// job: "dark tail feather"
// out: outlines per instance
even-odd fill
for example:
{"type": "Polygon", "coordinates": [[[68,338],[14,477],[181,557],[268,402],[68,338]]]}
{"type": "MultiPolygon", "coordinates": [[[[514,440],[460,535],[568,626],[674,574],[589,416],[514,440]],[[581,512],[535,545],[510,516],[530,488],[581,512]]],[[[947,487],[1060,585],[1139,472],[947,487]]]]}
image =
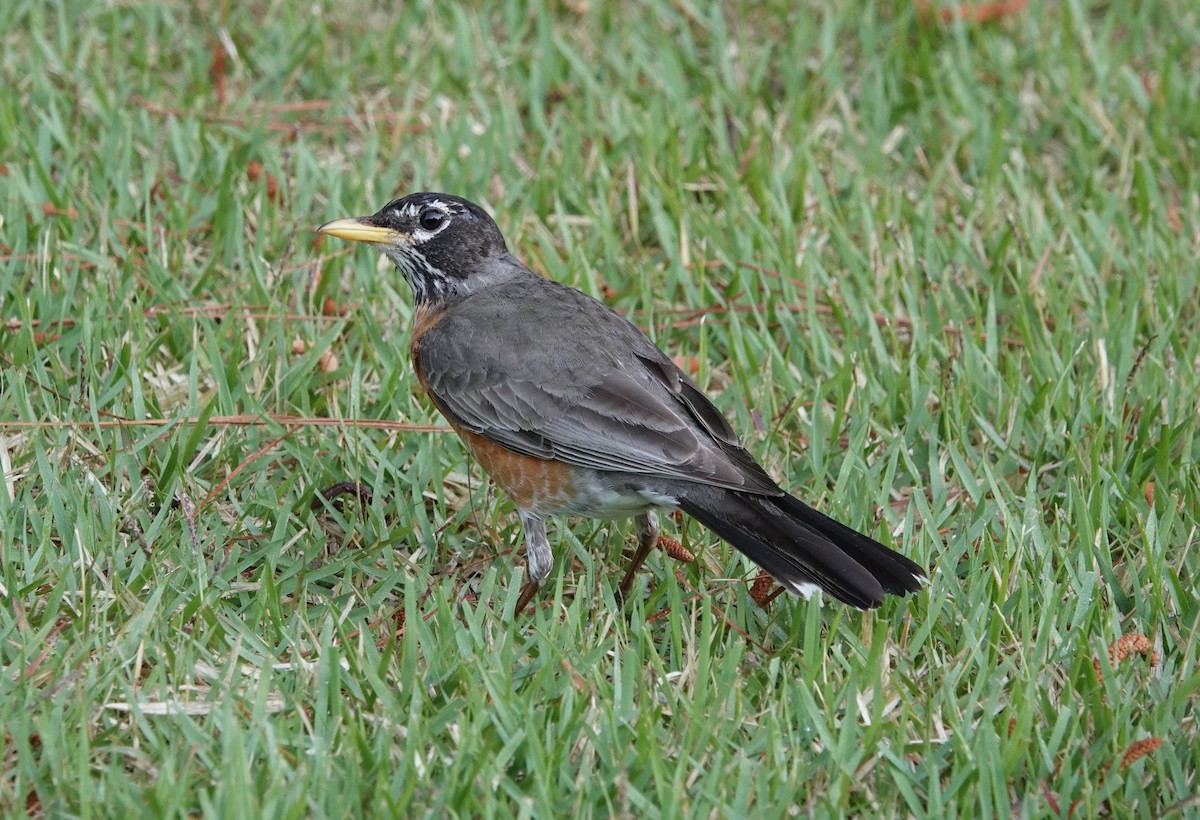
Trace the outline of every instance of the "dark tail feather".
{"type": "Polygon", "coordinates": [[[919,591],[927,580],[926,571],[916,563],[865,535],[819,512],[793,496],[785,494],[769,499],[778,507],[793,518],[817,531],[840,547],[848,556],[868,570],[881,585],[885,592],[900,596],[919,591]]]}
{"type": "Polygon", "coordinates": [[[803,593],[803,585],[814,585],[843,602],[863,610],[880,606],[886,593],[901,595],[919,590],[927,574],[920,566],[864,535],[820,513],[790,495],[762,496],[710,486],[698,486],[681,497],[679,507],[744,553],[790,591],[803,593]]]}

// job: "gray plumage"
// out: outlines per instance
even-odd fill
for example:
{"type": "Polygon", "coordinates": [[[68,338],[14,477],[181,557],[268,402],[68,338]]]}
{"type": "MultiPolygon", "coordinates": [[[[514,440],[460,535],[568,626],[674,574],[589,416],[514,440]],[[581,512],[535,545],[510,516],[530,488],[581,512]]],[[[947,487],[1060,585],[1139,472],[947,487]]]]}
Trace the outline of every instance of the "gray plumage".
{"type": "MultiPolygon", "coordinates": [[[[543,522],[546,515],[637,516],[640,549],[619,588],[627,593],[633,571],[658,539],[656,507],[679,507],[733,544],[792,592],[805,595],[816,587],[860,609],[878,606],[886,593],[901,595],[920,589],[926,575],[919,565],[817,511],[782,490],[745,449],[732,427],[698,387],[633,324],[596,300],[576,290],[536,275],[509,253],[498,227],[479,206],[449,194],[421,193],[393,201],[371,217],[331,222],[321,230],[347,239],[370,242],[390,257],[412,287],[418,310],[413,340],[414,363],[437,406],[474,445],[505,453],[504,471],[531,469],[544,479],[549,473],[537,465],[560,464],[569,467],[570,492],[548,492],[517,506],[526,532],[529,580],[518,604],[519,610],[545,580],[553,561],[543,522]]],[[[526,483],[509,475],[515,487],[526,483]]]]}

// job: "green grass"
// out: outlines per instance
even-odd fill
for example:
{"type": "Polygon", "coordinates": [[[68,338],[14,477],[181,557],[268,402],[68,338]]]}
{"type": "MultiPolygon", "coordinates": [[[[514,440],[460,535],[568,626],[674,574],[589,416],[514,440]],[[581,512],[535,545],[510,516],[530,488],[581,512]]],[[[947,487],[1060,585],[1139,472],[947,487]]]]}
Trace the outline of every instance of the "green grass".
{"type": "Polygon", "coordinates": [[[4,0],[0,108],[0,666],[0,814],[61,816],[694,815],[1146,816],[1199,805],[1200,414],[1200,10],[1191,2],[1038,3],[995,25],[933,23],[906,4],[754,4],[511,2],[479,14],[442,3],[109,4],[4,0]],[[935,569],[928,592],[868,614],[780,598],[763,611],[747,597],[753,567],[693,523],[667,526],[701,555],[695,566],[652,555],[624,612],[613,601],[631,523],[559,522],[557,564],[538,614],[506,621],[523,568],[517,519],[451,436],[365,422],[441,423],[413,386],[405,339],[412,306],[403,280],[366,249],[315,240],[313,226],[427,188],[484,202],[527,263],[632,315],[671,355],[695,358],[697,377],[784,485],[935,569]],[[310,509],[316,490],[343,480],[371,487],[373,502],[310,509]],[[1126,633],[1146,634],[1158,655],[1108,663],[1107,646],[1126,633]],[[1125,767],[1126,750],[1149,737],[1163,746],[1125,767]]]}

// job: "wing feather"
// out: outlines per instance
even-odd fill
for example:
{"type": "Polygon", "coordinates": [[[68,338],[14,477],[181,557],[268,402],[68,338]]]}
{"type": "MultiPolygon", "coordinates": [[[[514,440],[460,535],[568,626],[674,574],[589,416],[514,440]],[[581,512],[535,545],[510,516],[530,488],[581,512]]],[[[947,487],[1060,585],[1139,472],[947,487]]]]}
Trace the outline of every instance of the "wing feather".
{"type": "Polygon", "coordinates": [[[772,495],[782,492],[745,450],[727,421],[686,375],[629,322],[586,295],[540,278],[533,286],[493,294],[487,300],[478,299],[485,291],[459,302],[421,338],[419,365],[436,404],[452,421],[520,453],[541,458],[557,458],[583,467],[673,478],[772,495]]]}

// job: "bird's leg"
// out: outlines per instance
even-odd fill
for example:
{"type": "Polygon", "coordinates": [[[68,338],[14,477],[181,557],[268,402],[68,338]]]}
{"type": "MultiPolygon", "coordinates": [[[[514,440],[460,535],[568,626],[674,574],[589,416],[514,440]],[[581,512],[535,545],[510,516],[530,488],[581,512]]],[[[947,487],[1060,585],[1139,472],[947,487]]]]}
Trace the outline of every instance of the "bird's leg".
{"type": "Polygon", "coordinates": [[[544,584],[553,566],[553,557],[548,541],[544,519],[531,513],[519,511],[519,516],[522,522],[526,538],[526,581],[523,585],[513,613],[514,619],[521,613],[544,584]]]}
{"type": "Polygon", "coordinates": [[[639,545],[628,568],[619,585],[617,592],[617,600],[619,604],[623,604],[633,583],[637,571],[658,542],[660,531],[658,516],[654,510],[648,510],[636,518],[639,545]]]}

